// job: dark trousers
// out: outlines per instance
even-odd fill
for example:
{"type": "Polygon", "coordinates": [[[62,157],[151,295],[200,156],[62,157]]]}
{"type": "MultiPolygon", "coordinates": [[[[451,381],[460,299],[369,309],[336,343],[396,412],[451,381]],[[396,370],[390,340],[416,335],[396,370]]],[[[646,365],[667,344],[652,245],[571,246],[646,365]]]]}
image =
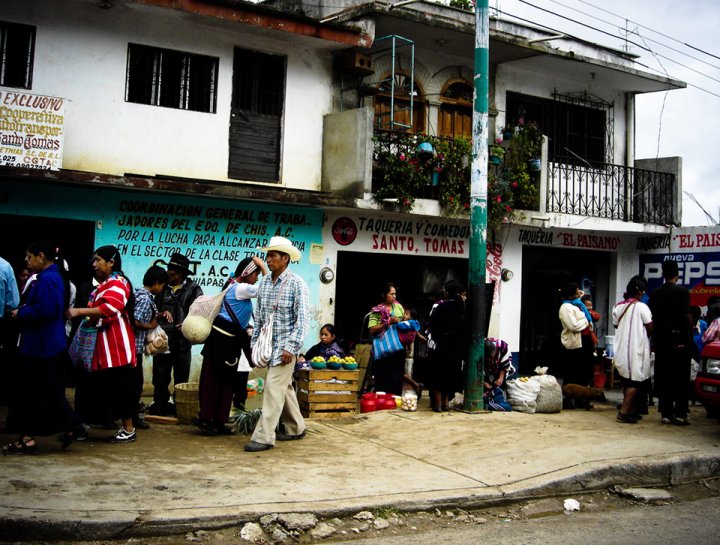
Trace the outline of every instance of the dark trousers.
{"type": "Polygon", "coordinates": [[[247,389],[249,374],[249,372],[237,372],[235,379],[235,386],[233,400],[233,406],[237,409],[244,409],[246,401],[248,396],[247,389]]]}
{"type": "Polygon", "coordinates": [[[55,433],[71,431],[81,423],[81,419],[71,407],[65,395],[65,382],[64,377],[66,352],[44,358],[20,356],[14,366],[15,370],[7,423],[9,431],[25,435],[50,435],[55,433]]]}
{"type": "Polygon", "coordinates": [[[592,353],[587,346],[571,350],[567,349],[563,349],[562,354],[563,360],[563,384],[577,384],[583,386],[588,386],[592,381],[594,371],[592,353]]]}
{"type": "MultiPolygon", "coordinates": [[[[143,352],[137,352],[136,357],[137,365],[135,369],[134,396],[137,401],[138,412],[143,391],[144,383],[143,360],[144,355],[143,352]]],[[[136,418],[140,415],[135,414],[134,418],[136,418]]]]}
{"type": "Polygon", "coordinates": [[[405,361],[405,351],[401,350],[379,360],[374,360],[372,366],[372,370],[374,377],[376,391],[382,391],[389,394],[402,395],[403,381],[405,361]]]}
{"type": "Polygon", "coordinates": [[[188,382],[190,373],[191,363],[191,351],[181,351],[168,354],[157,355],[153,357],[153,374],[152,383],[154,388],[153,399],[154,403],[164,405],[168,403],[170,399],[169,385],[174,377],[174,384],[179,384],[188,382]]]}
{"type": "Polygon", "coordinates": [[[655,389],[659,399],[658,408],[662,418],[686,418],[688,413],[688,385],[690,370],[690,354],[685,348],[676,348],[670,347],[666,348],[656,347],[655,374],[655,389]]]}
{"type": "Polygon", "coordinates": [[[216,362],[205,356],[202,364],[199,389],[199,402],[200,406],[199,417],[201,421],[210,421],[224,424],[228,421],[229,413],[233,400],[236,383],[237,365],[229,366],[222,362],[216,362]]]}

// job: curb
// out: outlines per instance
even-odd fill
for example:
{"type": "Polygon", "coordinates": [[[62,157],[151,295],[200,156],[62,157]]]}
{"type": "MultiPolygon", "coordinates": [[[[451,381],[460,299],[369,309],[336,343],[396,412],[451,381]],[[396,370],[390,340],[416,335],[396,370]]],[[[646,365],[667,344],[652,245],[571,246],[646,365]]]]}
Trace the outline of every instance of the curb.
{"type": "Polygon", "coordinates": [[[613,486],[668,486],[711,478],[720,477],[720,455],[702,454],[662,456],[657,459],[635,458],[609,464],[601,462],[573,466],[536,477],[495,487],[473,488],[453,491],[439,490],[410,494],[404,493],[354,497],[330,502],[286,502],[222,508],[192,508],[168,511],[159,509],[140,512],[110,511],[72,511],[22,510],[9,508],[0,518],[0,533],[5,541],[56,540],[84,540],[121,539],[179,534],[192,530],[217,530],[256,521],[263,515],[291,512],[312,512],[320,518],[347,517],[360,511],[389,507],[405,512],[452,508],[479,509],[510,503],[569,494],[579,494],[607,489],[613,486]]]}

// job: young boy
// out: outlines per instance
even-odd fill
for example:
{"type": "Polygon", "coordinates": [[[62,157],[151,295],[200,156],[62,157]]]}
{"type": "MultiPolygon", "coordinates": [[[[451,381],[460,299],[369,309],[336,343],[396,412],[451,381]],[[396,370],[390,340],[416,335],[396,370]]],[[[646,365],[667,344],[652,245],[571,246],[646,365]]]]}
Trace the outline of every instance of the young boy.
{"type": "Polygon", "coordinates": [[[157,308],[154,301],[154,296],[162,293],[168,281],[168,276],[166,270],[158,266],[154,265],[147,270],[143,279],[143,287],[135,290],[134,324],[136,335],[136,352],[137,356],[136,379],[136,388],[138,412],[133,419],[135,428],[146,429],[150,427],[139,411],[144,382],[143,367],[143,362],[145,339],[148,331],[158,326],[157,315],[157,308]]]}

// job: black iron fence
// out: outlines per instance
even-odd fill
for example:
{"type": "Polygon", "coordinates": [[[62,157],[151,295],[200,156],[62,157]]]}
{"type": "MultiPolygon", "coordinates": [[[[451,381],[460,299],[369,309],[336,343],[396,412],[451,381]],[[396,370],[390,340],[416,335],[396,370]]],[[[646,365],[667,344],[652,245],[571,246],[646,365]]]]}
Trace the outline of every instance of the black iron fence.
{"type": "Polygon", "coordinates": [[[676,223],[675,206],[676,176],[671,173],[658,172],[612,164],[570,164],[549,160],[548,167],[547,211],[641,223],[668,225],[676,223]]]}

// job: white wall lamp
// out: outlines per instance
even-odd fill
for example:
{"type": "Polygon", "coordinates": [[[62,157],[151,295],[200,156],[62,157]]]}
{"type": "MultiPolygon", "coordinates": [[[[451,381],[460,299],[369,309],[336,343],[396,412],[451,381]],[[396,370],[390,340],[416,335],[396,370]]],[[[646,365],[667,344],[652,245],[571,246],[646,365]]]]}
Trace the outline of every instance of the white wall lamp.
{"type": "Polygon", "coordinates": [[[329,284],[334,280],[335,274],[331,268],[327,267],[323,267],[320,272],[320,281],[325,284],[329,284]]]}
{"type": "Polygon", "coordinates": [[[514,273],[510,269],[504,268],[501,271],[501,280],[505,282],[509,281],[510,280],[514,277],[514,273]]]}

